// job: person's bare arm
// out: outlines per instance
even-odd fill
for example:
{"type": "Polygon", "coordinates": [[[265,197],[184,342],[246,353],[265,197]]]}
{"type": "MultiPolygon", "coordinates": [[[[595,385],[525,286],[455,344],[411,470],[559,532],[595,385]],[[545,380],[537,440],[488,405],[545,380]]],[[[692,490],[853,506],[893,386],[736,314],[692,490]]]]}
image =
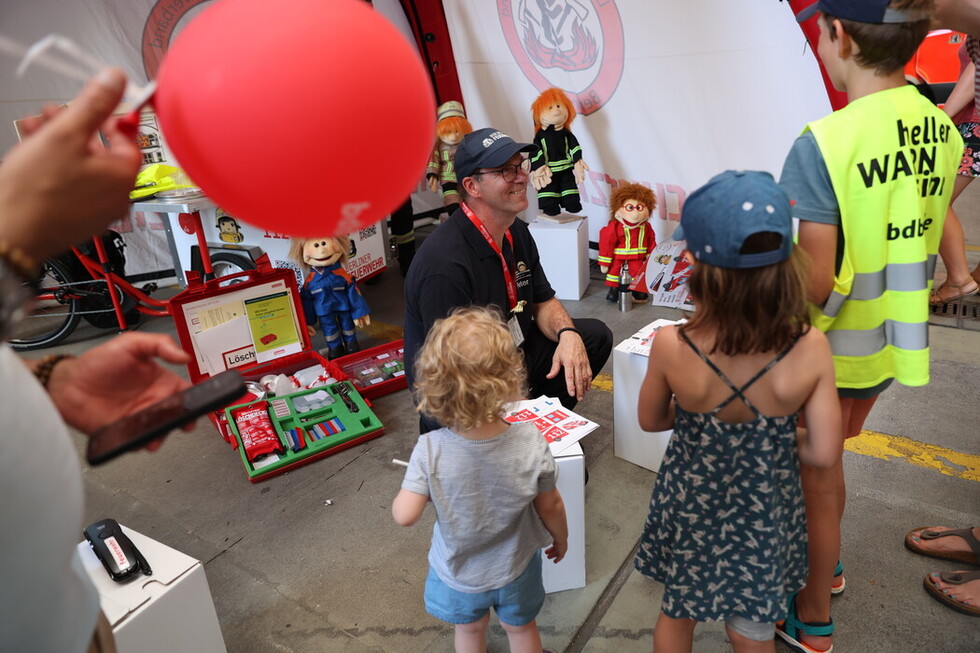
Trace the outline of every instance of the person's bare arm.
{"type": "Polygon", "coordinates": [[[933,29],[946,28],[951,29],[980,37],[980,0],[935,0],[934,7],[934,14],[933,29]]]}
{"type": "Polygon", "coordinates": [[[404,526],[412,526],[420,519],[423,513],[429,497],[405,489],[401,489],[392,504],[392,515],[397,524],[404,526]]]}
{"type": "Polygon", "coordinates": [[[799,227],[798,244],[809,256],[811,263],[808,275],[808,284],[807,293],[809,301],[819,306],[824,304],[832,291],[834,284],[838,230],[838,225],[833,225],[801,220],[799,227]]]}
{"type": "Polygon", "coordinates": [[[948,97],[943,109],[946,114],[952,118],[964,108],[975,101],[975,65],[971,62],[962,72],[956,84],[948,97]]]}
{"type": "Polygon", "coordinates": [[[553,539],[552,545],[545,550],[545,555],[555,563],[560,562],[566,554],[568,545],[568,530],[566,514],[563,500],[557,488],[538,494],[533,503],[535,509],[553,539]]]}
{"type": "Polygon", "coordinates": [[[637,415],[640,427],[645,431],[662,431],[673,428],[675,411],[672,399],[673,394],[668,384],[665,372],[673,356],[673,351],[676,347],[677,337],[676,327],[670,326],[660,330],[653,342],[648,361],[648,368],[639,392],[637,415]]]}
{"type": "Polygon", "coordinates": [[[801,462],[812,467],[830,467],[841,459],[843,448],[843,435],[841,429],[841,414],[830,347],[825,335],[812,327],[805,337],[806,341],[801,343],[812,350],[812,354],[807,356],[807,368],[817,370],[818,376],[817,384],[804,404],[802,411],[805,417],[806,427],[798,436],[798,453],[801,462]]]}

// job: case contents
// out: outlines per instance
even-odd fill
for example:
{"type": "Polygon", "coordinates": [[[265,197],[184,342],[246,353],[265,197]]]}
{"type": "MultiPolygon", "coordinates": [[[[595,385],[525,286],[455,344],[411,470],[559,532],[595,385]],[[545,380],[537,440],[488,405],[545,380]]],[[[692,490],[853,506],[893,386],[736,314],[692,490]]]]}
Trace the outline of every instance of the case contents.
{"type": "Polygon", "coordinates": [[[234,419],[247,459],[253,463],[272,453],[283,454],[282,444],[270,419],[267,409],[267,402],[261,401],[233,411],[234,419]]]}

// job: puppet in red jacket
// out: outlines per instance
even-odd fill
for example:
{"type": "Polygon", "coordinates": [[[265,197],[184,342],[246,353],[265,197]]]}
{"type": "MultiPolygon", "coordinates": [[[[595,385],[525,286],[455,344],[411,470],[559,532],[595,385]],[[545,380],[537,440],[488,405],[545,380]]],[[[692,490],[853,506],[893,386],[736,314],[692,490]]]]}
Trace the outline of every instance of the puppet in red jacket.
{"type": "Polygon", "coordinates": [[[315,333],[315,324],[319,324],[327,344],[327,358],[333,359],[345,353],[349,354],[360,350],[355,331],[355,326],[362,328],[370,324],[369,307],[356,285],[355,281],[343,266],[348,257],[351,242],[345,234],[341,236],[294,239],[291,244],[289,257],[298,263],[307,275],[300,294],[310,337],[315,333]]]}
{"type": "MultiPolygon", "coordinates": [[[[610,222],[599,231],[599,251],[597,261],[601,272],[606,274],[605,283],[610,288],[605,299],[614,303],[618,300],[617,292],[622,266],[626,264],[631,277],[635,279],[643,277],[646,259],[656,245],[654,231],[648,220],[656,204],[655,195],[650,189],[639,184],[631,183],[621,185],[614,189],[610,198],[610,222]]],[[[633,291],[634,301],[646,301],[649,296],[646,292],[633,291]]]]}

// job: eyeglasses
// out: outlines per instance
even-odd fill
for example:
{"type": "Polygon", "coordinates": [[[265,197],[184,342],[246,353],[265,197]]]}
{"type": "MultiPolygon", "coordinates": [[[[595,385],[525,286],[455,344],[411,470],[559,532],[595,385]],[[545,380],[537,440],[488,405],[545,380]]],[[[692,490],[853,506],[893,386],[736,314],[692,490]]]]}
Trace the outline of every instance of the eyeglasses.
{"type": "Polygon", "coordinates": [[[644,204],[638,203],[636,204],[626,204],[621,207],[628,211],[642,211],[646,208],[644,204]]]}
{"type": "Polygon", "coordinates": [[[506,165],[496,169],[490,170],[472,172],[472,176],[487,174],[499,174],[505,182],[511,183],[515,181],[518,175],[518,171],[522,171],[526,174],[529,173],[531,164],[529,158],[525,158],[518,164],[514,164],[506,165]]]}

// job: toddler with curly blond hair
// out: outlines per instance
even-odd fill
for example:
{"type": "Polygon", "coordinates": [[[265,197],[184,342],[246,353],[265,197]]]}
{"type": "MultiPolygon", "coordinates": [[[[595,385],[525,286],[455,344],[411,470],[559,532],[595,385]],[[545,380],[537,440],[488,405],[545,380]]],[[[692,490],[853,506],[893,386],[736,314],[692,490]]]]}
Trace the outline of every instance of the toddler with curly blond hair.
{"type": "Polygon", "coordinates": [[[449,426],[422,434],[414,448],[400,491],[391,506],[395,522],[406,527],[417,523],[430,499],[436,512],[424,596],[427,613],[455,625],[455,650],[486,650],[486,632],[492,607],[507,634],[511,651],[541,651],[541,642],[535,619],[544,602],[541,550],[557,564],[567,552],[567,525],[563,501],[556,487],[556,465],[544,437],[529,423],[510,424],[503,420],[505,404],[522,398],[527,383],[522,359],[500,315],[484,307],[461,308],[435,323],[417,357],[415,391],[419,410],[449,426]]]}

